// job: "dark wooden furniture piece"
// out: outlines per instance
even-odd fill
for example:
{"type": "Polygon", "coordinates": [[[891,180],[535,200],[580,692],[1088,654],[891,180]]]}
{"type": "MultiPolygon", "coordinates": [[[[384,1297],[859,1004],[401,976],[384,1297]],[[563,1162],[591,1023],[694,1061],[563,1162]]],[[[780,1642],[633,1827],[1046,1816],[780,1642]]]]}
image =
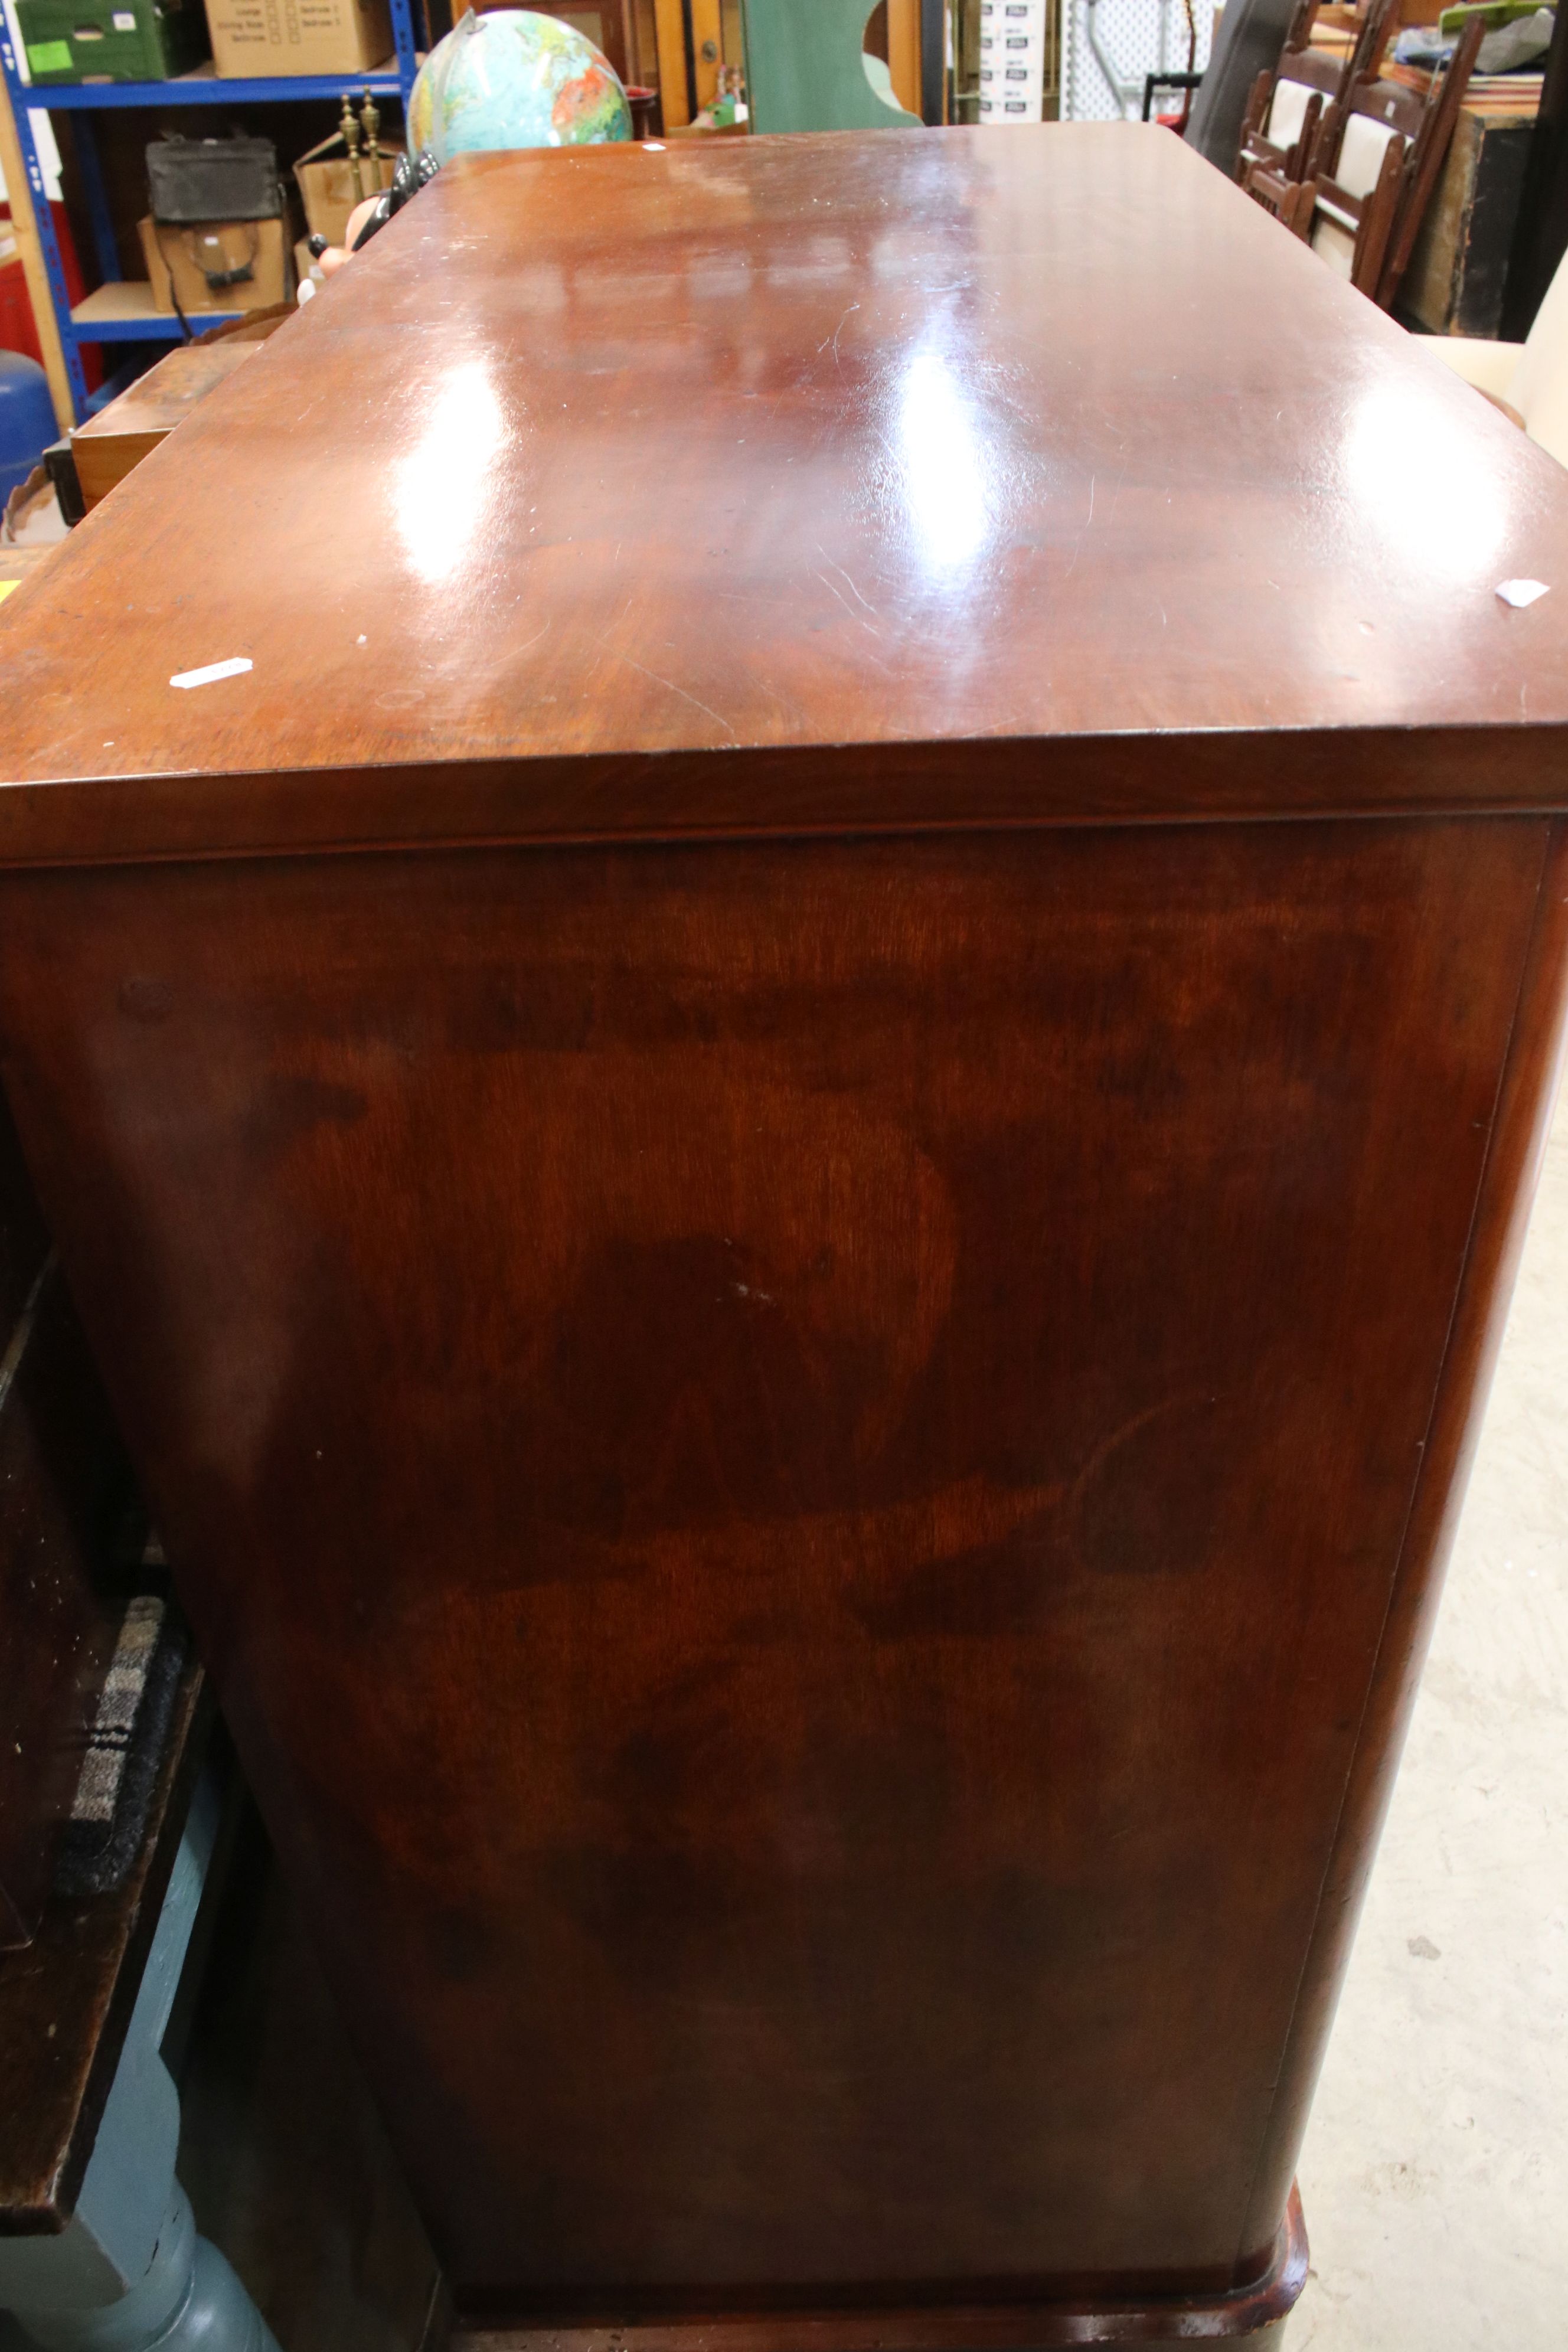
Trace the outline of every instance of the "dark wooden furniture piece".
{"type": "Polygon", "coordinates": [[[1500,336],[1510,254],[1520,215],[1520,200],[1535,126],[1512,110],[1496,110],[1472,98],[1459,109],[1445,163],[1413,250],[1395,305],[1400,319],[1430,333],[1491,339],[1500,336]]]}
{"type": "Polygon", "coordinates": [[[0,1106],[0,1952],[29,1944],[44,1912],[61,1832],[68,1821],[123,1608],[108,1587],[118,1515],[127,1499],[123,1460],[98,1380],[48,1241],[10,1119],[0,1106]]]}
{"type": "Polygon", "coordinates": [[[1568,599],[1505,607],[1500,579],[1558,576],[1568,479],[1181,143],[1152,128],[1075,126],[462,158],[87,520],[16,617],[0,803],[0,1054],[23,1139],[214,1680],[469,2327],[501,2347],[914,2352],[1278,2335],[1306,2260],[1289,2184],[1422,1652],[1556,1066],[1568,926],[1568,599]],[[237,657],[251,667],[188,691],[169,679],[237,657]]]}
{"type": "Polygon", "coordinates": [[[70,434],[84,506],[90,510],[221,382],[252,357],[260,345],[256,339],[227,339],[211,343],[195,342],[173,350],[129,388],[70,434]]]}
{"type": "Polygon", "coordinates": [[[184,1669],[140,1850],[125,1880],[114,1892],[83,1898],[52,1895],[44,1906],[27,1949],[0,1955],[0,2234],[29,2235],[62,2232],[71,2218],[142,1978],[209,1727],[201,1669],[193,1662],[184,1669]]]}

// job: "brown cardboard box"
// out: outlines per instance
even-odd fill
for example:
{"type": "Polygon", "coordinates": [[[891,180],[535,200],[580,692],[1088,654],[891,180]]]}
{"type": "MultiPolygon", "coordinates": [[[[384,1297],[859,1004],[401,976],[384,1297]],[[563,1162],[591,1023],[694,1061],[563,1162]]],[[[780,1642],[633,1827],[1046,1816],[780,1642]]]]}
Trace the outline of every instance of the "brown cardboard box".
{"type": "MultiPolygon", "coordinates": [[[[362,197],[355,194],[351,166],[340,134],[334,132],[293,165],[309,231],[324,236],[331,246],[343,243],[348,219],[362,197]]],[[[384,152],[378,157],[379,179],[364,153],[360,155],[359,167],[363,197],[370,196],[392,185],[395,157],[384,152]]]]}
{"type": "Polygon", "coordinates": [[[392,55],[393,44],[386,0],[205,0],[216,68],[219,77],[241,77],[360,73],[381,65],[392,55]]]}
{"type": "Polygon", "coordinates": [[[284,302],[289,297],[290,270],[284,223],[280,218],[184,226],[156,224],[143,216],[138,226],[156,310],[173,312],[177,305],[184,313],[233,314],[284,302]],[[234,268],[249,263],[251,278],[222,289],[210,289],[205,273],[234,268]]]}

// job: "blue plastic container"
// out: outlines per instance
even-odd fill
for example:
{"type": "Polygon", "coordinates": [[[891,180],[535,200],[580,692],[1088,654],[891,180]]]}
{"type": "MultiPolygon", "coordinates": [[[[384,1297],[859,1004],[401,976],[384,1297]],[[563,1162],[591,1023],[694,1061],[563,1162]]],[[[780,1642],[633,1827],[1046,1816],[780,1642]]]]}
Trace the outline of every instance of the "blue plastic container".
{"type": "Polygon", "coordinates": [[[15,487],[26,480],[45,449],[59,436],[45,371],[37,362],[23,354],[0,350],[0,508],[15,487]]]}

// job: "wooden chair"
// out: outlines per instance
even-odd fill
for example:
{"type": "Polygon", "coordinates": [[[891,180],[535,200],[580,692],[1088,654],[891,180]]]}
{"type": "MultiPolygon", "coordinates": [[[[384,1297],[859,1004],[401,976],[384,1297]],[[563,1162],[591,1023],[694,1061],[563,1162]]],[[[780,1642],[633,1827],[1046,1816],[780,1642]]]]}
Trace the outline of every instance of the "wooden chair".
{"type": "Polygon", "coordinates": [[[1374,81],[1356,87],[1347,102],[1330,163],[1311,173],[1294,226],[1330,267],[1373,299],[1399,209],[1405,165],[1425,110],[1420,97],[1400,85],[1374,81]]]}
{"type": "Polygon", "coordinates": [[[1376,75],[1394,20],[1394,0],[1373,0],[1352,51],[1344,57],[1310,46],[1319,0],[1301,0],[1275,73],[1258,76],[1243,126],[1236,175],[1247,187],[1255,173],[1270,173],[1290,183],[1306,178],[1319,142],[1320,126],[1331,130],[1352,87],[1376,75]]]}
{"type": "MultiPolygon", "coordinates": [[[[1284,164],[1276,166],[1258,159],[1248,165],[1241,184],[1252,199],[1298,236],[1304,236],[1312,202],[1312,184],[1284,164]]],[[[1304,129],[1302,152],[1309,152],[1318,127],[1316,112],[1304,129]]]]}
{"type": "Polygon", "coordinates": [[[1357,79],[1337,121],[1324,121],[1305,196],[1290,213],[1289,222],[1330,266],[1385,309],[1391,307],[1448,145],[1484,27],[1479,16],[1468,24],[1447,71],[1423,98],[1401,83],[1357,79]]]}
{"type": "Polygon", "coordinates": [[[1243,124],[1236,175],[1245,187],[1256,168],[1273,171],[1290,182],[1301,180],[1324,105],[1337,94],[1345,67],[1342,58],[1307,46],[1316,1],[1308,0],[1292,26],[1290,37],[1275,73],[1261,73],[1255,83],[1243,124]]]}
{"type": "Polygon", "coordinates": [[[1407,161],[1404,198],[1380,276],[1376,299],[1383,309],[1391,308],[1414,249],[1415,243],[1441,172],[1486,28],[1485,17],[1479,10],[1466,24],[1454,56],[1444,76],[1431,87],[1413,152],[1407,161]]]}
{"type": "Polygon", "coordinates": [[[1306,235],[1312,209],[1311,170],[1326,142],[1336,140],[1350,91],[1374,78],[1394,20],[1394,0],[1373,0],[1352,52],[1343,58],[1309,46],[1317,0],[1302,0],[1276,73],[1258,76],[1244,125],[1237,173],[1247,194],[1299,235],[1306,235]]]}

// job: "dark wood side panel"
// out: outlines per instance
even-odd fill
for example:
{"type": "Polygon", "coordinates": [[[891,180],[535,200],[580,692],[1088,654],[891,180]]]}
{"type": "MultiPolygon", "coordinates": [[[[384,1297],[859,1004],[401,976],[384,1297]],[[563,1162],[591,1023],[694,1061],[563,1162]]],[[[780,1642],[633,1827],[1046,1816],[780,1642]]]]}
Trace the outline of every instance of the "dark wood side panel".
{"type": "Polygon", "coordinates": [[[1506,819],[462,855],[13,876],[0,884],[3,1068],[35,1172],[248,1769],[313,1924],[463,2305],[512,2313],[985,2295],[1229,2284],[1427,1437],[1537,904],[1547,825],[1506,819]]]}
{"type": "Polygon", "coordinates": [[[1427,1652],[1531,1210],[1563,1073],[1568,1006],[1568,827],[1557,824],[1545,865],[1509,1059],[1502,1076],[1487,1171],[1450,1341],[1356,1757],[1280,2077],[1279,2095],[1263,2148],[1245,2243],[1267,2246],[1279,2199],[1292,2179],[1302,2132],[1427,1652]]]}

